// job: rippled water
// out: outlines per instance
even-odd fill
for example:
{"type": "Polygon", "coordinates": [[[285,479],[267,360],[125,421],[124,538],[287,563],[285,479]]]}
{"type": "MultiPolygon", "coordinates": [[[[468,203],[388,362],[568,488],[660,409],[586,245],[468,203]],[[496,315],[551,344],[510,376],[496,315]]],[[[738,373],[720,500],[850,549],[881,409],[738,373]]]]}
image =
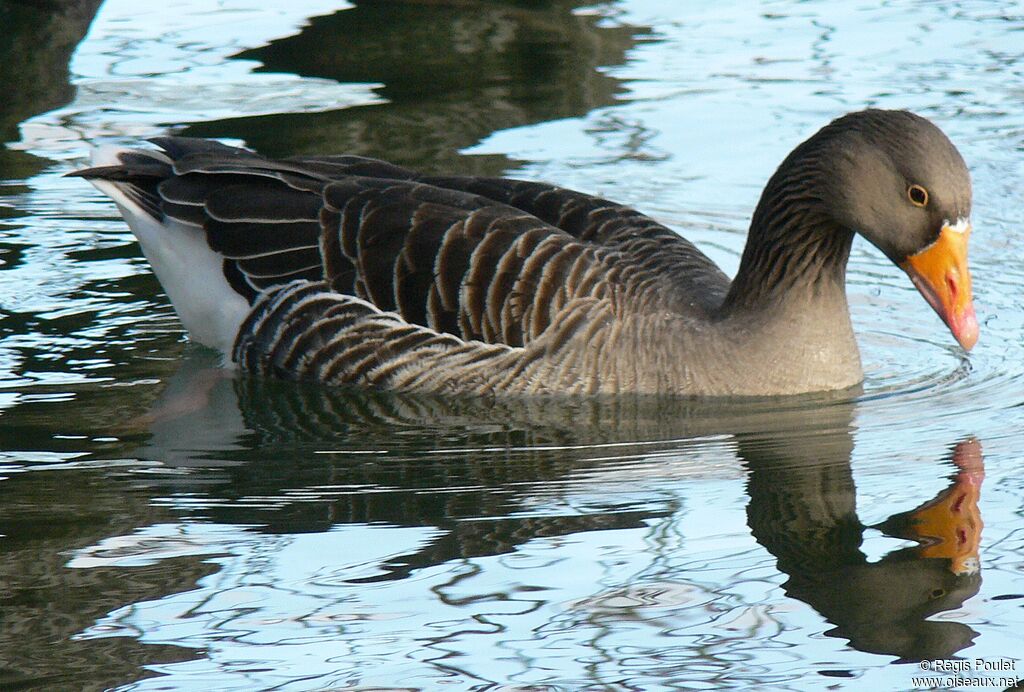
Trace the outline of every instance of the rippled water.
{"type": "Polygon", "coordinates": [[[1014,2],[769,2],[732,8],[654,0],[443,3],[293,1],[272,10],[250,0],[185,0],[167,4],[84,0],[48,12],[0,1],[0,135],[0,377],[0,687],[62,689],[585,689],[915,689],[922,659],[966,658],[1015,664],[1010,672],[970,671],[967,678],[1021,676],[1024,584],[1021,462],[1024,433],[1024,165],[1024,14],[1014,2]],[[432,171],[471,171],[550,180],[632,204],[678,228],[732,272],[762,183],[792,146],[835,115],[867,105],[910,108],[937,121],[963,151],[976,185],[971,258],[982,338],[967,357],[899,271],[865,243],[855,244],[848,289],[867,375],[863,395],[712,404],[603,401],[511,405],[362,394],[236,377],[219,369],[215,355],[187,344],[172,311],[112,205],[79,180],[63,178],[96,142],[131,142],[170,130],[246,143],[271,154],[342,150],[379,156],[432,171]]]}

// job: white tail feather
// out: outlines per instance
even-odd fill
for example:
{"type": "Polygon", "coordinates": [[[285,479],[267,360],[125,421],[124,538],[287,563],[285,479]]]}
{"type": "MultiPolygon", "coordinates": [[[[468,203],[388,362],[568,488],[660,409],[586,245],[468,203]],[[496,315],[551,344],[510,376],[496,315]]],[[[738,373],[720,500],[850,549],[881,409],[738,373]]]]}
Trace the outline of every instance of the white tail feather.
{"type": "MultiPolygon", "coordinates": [[[[238,329],[250,309],[249,303],[228,284],[223,272],[221,255],[210,249],[202,229],[154,218],[129,198],[114,182],[91,178],[90,183],[113,199],[141,246],[142,250],[190,337],[194,341],[219,350],[230,357],[238,329]]],[[[94,166],[119,165],[119,154],[129,150],[112,147],[100,147],[91,153],[94,166]]],[[[167,160],[165,155],[154,151],[147,154],[167,160]]]]}

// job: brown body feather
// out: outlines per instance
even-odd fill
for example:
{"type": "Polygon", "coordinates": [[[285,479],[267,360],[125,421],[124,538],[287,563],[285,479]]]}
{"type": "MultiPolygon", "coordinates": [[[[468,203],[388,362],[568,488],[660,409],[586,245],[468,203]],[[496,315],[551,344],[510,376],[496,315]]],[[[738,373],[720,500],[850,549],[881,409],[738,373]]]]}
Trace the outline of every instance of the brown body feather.
{"type": "MultiPolygon", "coordinates": [[[[244,368],[288,377],[405,390],[547,393],[588,393],[620,390],[623,383],[636,383],[636,374],[600,377],[605,358],[597,342],[623,341],[609,326],[631,314],[707,317],[729,288],[726,276],[689,242],[637,211],[594,197],[548,185],[494,178],[424,177],[386,163],[357,157],[327,157],[274,161],[204,140],[155,139],[171,160],[164,162],[140,152],[115,175],[148,210],[160,210],[161,219],[203,228],[210,248],[223,256],[225,278],[255,308],[241,328],[233,357],[244,368]]],[[[112,171],[91,170],[114,179],[112,171]]]]}

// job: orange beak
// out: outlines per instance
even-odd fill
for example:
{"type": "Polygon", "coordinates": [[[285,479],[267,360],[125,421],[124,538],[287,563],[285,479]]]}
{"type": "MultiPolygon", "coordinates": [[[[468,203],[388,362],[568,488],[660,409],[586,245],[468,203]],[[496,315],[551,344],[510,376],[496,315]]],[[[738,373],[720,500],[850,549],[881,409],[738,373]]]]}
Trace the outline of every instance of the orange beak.
{"type": "Polygon", "coordinates": [[[967,263],[967,250],[971,226],[965,222],[959,222],[954,226],[944,224],[937,240],[926,249],[907,258],[900,266],[910,277],[915,286],[947,325],[955,338],[965,350],[970,350],[978,340],[979,328],[973,305],[971,278],[967,263]]]}

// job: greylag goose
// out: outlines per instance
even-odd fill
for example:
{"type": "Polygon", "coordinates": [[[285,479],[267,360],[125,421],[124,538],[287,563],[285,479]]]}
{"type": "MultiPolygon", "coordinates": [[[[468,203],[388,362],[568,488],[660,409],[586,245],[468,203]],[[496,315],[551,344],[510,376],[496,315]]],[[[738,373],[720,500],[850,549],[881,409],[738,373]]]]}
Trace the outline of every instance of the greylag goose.
{"type": "Polygon", "coordinates": [[[115,200],[193,341],[221,350],[240,369],[294,379],[414,392],[490,395],[598,394],[719,395],[778,395],[849,388],[864,379],[845,294],[845,270],[854,233],[858,232],[907,273],[965,350],[978,339],[967,260],[972,185],[963,158],[932,122],[906,111],[865,110],[839,117],[795,148],[770,178],[755,209],[738,271],[732,282],[703,252],[668,228],[629,207],[553,185],[500,178],[424,175],[381,161],[355,156],[308,156],[277,160],[208,140],[161,136],[151,141],[160,149],[99,149],[90,168],[75,172],[115,200]]]}

